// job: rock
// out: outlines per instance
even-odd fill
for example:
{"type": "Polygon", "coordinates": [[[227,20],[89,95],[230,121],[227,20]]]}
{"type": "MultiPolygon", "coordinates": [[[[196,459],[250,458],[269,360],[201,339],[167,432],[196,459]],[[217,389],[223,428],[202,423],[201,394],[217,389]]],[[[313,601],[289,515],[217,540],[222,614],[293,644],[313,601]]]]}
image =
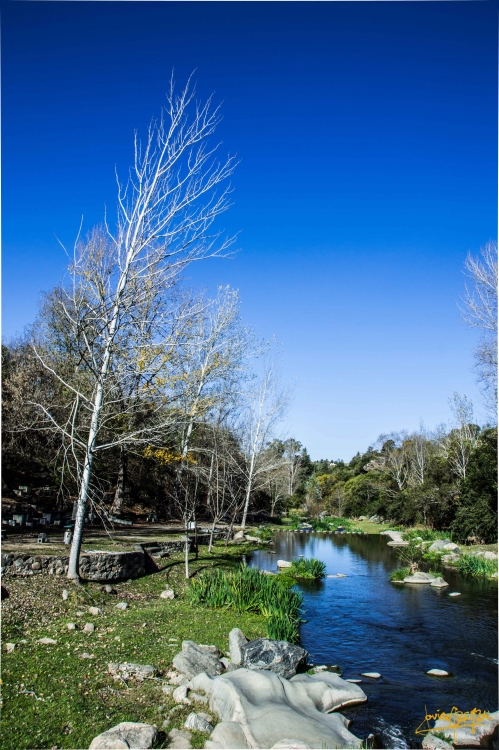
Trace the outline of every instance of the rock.
{"type": "Polygon", "coordinates": [[[115,609],[121,610],[125,610],[128,608],[128,604],[125,602],[119,602],[115,607],[115,609]]]}
{"type": "Polygon", "coordinates": [[[94,654],[90,654],[86,652],[83,652],[83,653],[79,655],[79,658],[85,659],[89,659],[94,658],[94,654]]]}
{"type": "Polygon", "coordinates": [[[16,644],[14,643],[6,643],[5,646],[5,650],[8,654],[13,652],[16,646],[16,644]]]}
{"type": "Polygon", "coordinates": [[[200,703],[204,703],[207,704],[209,699],[205,696],[195,692],[190,691],[189,694],[189,700],[200,703]]]}
{"type": "Polygon", "coordinates": [[[230,658],[232,663],[237,665],[241,664],[242,653],[241,652],[242,647],[248,642],[248,640],[240,628],[233,628],[229,634],[229,644],[230,658]]]}
{"type": "Polygon", "coordinates": [[[377,672],[370,672],[366,673],[361,673],[362,676],[374,679],[378,679],[381,678],[381,674],[377,672]]]}
{"type": "Polygon", "coordinates": [[[362,683],[362,680],[358,679],[347,679],[344,681],[354,684],[358,684],[362,683]]]}
{"type": "Polygon", "coordinates": [[[235,541],[243,541],[245,537],[245,533],[244,530],[240,530],[234,534],[233,539],[235,541]]]}
{"type": "Polygon", "coordinates": [[[305,667],[308,657],[308,652],[298,646],[292,645],[285,641],[277,641],[269,639],[261,638],[249,642],[241,647],[241,663],[243,667],[253,670],[269,670],[287,679],[295,675],[297,671],[305,667]]]}
{"type": "Polygon", "coordinates": [[[284,568],[288,568],[292,567],[292,563],[288,561],[282,560],[277,560],[277,567],[282,569],[284,568]]]}
{"type": "Polygon", "coordinates": [[[103,614],[103,612],[100,608],[92,606],[88,608],[88,610],[90,614],[94,616],[98,616],[103,614]]]}
{"type": "Polygon", "coordinates": [[[62,594],[62,598],[65,602],[66,601],[69,599],[69,593],[67,589],[63,589],[62,594]]]}
{"type": "Polygon", "coordinates": [[[428,584],[437,578],[433,574],[422,572],[417,572],[412,575],[410,575],[404,578],[404,583],[428,584]]]}
{"type": "Polygon", "coordinates": [[[456,554],[460,555],[461,551],[458,545],[454,543],[450,542],[451,543],[448,543],[443,546],[443,550],[456,554]]]}
{"type": "Polygon", "coordinates": [[[40,639],[39,638],[37,642],[44,645],[53,645],[57,644],[57,640],[56,640],[46,637],[40,639]]]}
{"type": "Polygon", "coordinates": [[[136,663],[125,662],[123,663],[108,663],[108,673],[116,675],[122,675],[124,679],[131,677],[141,680],[151,677],[154,677],[157,673],[156,668],[150,665],[144,665],[136,663]]]}
{"type": "Polygon", "coordinates": [[[427,733],[422,743],[422,747],[426,750],[450,750],[454,747],[447,742],[441,739],[436,737],[430,733],[427,733]]]}
{"type": "Polygon", "coordinates": [[[173,693],[174,689],[174,687],[170,685],[166,684],[163,684],[162,687],[162,692],[168,695],[173,693]]]}
{"type": "Polygon", "coordinates": [[[95,631],[95,625],[91,623],[86,623],[83,629],[83,632],[92,633],[95,631]]]}
{"type": "Polygon", "coordinates": [[[217,657],[218,658],[220,658],[221,653],[219,649],[214,645],[197,644],[198,648],[203,650],[204,651],[217,657]]]}
{"type": "Polygon", "coordinates": [[[431,587],[440,588],[446,587],[449,585],[442,577],[438,577],[431,581],[430,585],[431,587]]]}
{"type": "Polygon", "coordinates": [[[102,589],[103,591],[108,594],[112,594],[116,592],[115,591],[112,587],[111,585],[107,584],[102,587],[102,589]]]}
{"type": "Polygon", "coordinates": [[[221,657],[220,660],[223,665],[226,670],[231,662],[229,658],[227,657],[221,657]]]}
{"type": "Polygon", "coordinates": [[[190,705],[191,701],[187,698],[187,694],[189,689],[186,685],[181,685],[174,690],[172,694],[173,699],[177,704],[181,704],[190,705]]]}
{"type": "Polygon", "coordinates": [[[173,658],[173,664],[178,671],[185,675],[190,679],[201,672],[205,672],[212,676],[221,674],[223,670],[223,665],[215,655],[206,651],[192,641],[182,641],[182,651],[173,658]]]}
{"type": "Polygon", "coordinates": [[[76,623],[69,622],[66,627],[67,627],[68,630],[76,630],[76,623]]]}
{"type": "Polygon", "coordinates": [[[184,726],[187,729],[195,730],[197,731],[212,732],[214,728],[212,724],[198,714],[194,713],[190,713],[185,721],[184,726]]]}
{"type": "Polygon", "coordinates": [[[487,744],[486,739],[492,737],[495,733],[499,724],[499,710],[483,717],[479,715],[470,713],[458,714],[449,714],[449,720],[443,719],[438,719],[433,727],[433,731],[443,732],[443,733],[455,747],[479,747],[487,744]]]}
{"type": "Polygon", "coordinates": [[[173,729],[167,734],[171,741],[168,747],[173,748],[180,750],[191,748],[190,741],[191,737],[190,733],[180,730],[173,729]]]}
{"type": "Polygon", "coordinates": [[[451,540],[447,539],[445,540],[437,539],[429,546],[428,551],[440,552],[448,547],[446,546],[452,543],[449,541],[451,540]]]}
{"type": "Polygon", "coordinates": [[[175,595],[173,590],[172,589],[168,589],[161,592],[160,597],[160,598],[165,599],[170,599],[170,600],[174,599],[175,595]]]}
{"type": "Polygon", "coordinates": [[[250,747],[246,741],[246,737],[242,728],[237,722],[229,721],[223,721],[216,726],[209,740],[205,744],[205,748],[230,748],[230,750],[244,750],[250,747]]]}
{"type": "Polygon", "coordinates": [[[157,738],[157,726],[142,723],[128,722],[122,722],[94,738],[89,746],[89,750],[126,750],[129,748],[145,750],[152,748],[157,738]]]}
{"type": "Polygon", "coordinates": [[[447,671],[435,668],[428,670],[427,673],[429,675],[435,676],[446,677],[450,675],[447,671]]]}
{"type": "Polygon", "coordinates": [[[461,592],[452,592],[448,594],[450,595],[448,596],[454,597],[462,595],[459,593],[461,592]]]}
{"type": "Polygon", "coordinates": [[[188,678],[184,675],[178,674],[173,674],[169,679],[170,683],[173,685],[185,685],[189,682],[188,678]]]}
{"type": "Polygon", "coordinates": [[[490,551],[486,551],[483,556],[485,560],[496,560],[498,559],[498,555],[490,551]]]}
{"type": "Polygon", "coordinates": [[[314,666],[312,670],[313,673],[319,673],[327,670],[327,666],[325,665],[322,665],[318,666],[314,666]]]}
{"type": "Polygon", "coordinates": [[[310,748],[310,745],[307,744],[298,740],[290,739],[284,739],[273,745],[271,750],[300,750],[310,748]]]}
{"type": "Polygon", "coordinates": [[[360,516],[358,519],[359,521],[363,521],[367,520],[367,516],[360,516]]]}
{"type": "Polygon", "coordinates": [[[349,577],[345,574],[340,573],[336,574],[337,579],[338,578],[340,578],[349,577]]]}
{"type": "Polygon", "coordinates": [[[366,696],[359,686],[347,683],[338,676],[328,672],[317,675],[299,674],[289,681],[270,671],[253,671],[243,668],[234,672],[213,678],[201,673],[192,680],[193,687],[204,690],[210,698],[210,708],[219,715],[222,723],[236,723],[235,727],[217,725],[206,747],[215,748],[270,748],[277,743],[290,737],[306,744],[311,748],[337,747],[342,748],[360,748],[361,741],[347,730],[348,720],[339,713],[328,713],[336,708],[366,701],[366,696]]]}
{"type": "Polygon", "coordinates": [[[456,554],[446,554],[448,555],[443,555],[441,559],[444,564],[454,563],[460,559],[460,555],[456,554]]]}

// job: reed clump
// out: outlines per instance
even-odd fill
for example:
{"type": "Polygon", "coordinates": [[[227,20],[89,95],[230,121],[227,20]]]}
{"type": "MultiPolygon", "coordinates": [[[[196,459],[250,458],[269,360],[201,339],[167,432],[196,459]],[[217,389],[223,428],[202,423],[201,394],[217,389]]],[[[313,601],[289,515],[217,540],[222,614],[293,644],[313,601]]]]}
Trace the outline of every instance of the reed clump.
{"type": "Polygon", "coordinates": [[[491,577],[498,569],[498,561],[485,559],[481,556],[463,555],[459,560],[457,566],[460,572],[464,575],[477,578],[484,577],[491,577]]]}
{"type": "Polygon", "coordinates": [[[407,567],[403,567],[392,572],[390,576],[390,581],[399,581],[397,582],[404,581],[404,580],[410,573],[410,569],[407,567]]]}
{"type": "Polygon", "coordinates": [[[325,577],[326,564],[315,558],[299,558],[292,560],[292,564],[290,568],[285,569],[285,574],[297,579],[321,579],[325,577]]]}
{"type": "Polygon", "coordinates": [[[266,619],[266,628],[268,637],[277,640],[285,640],[291,643],[299,643],[299,629],[301,609],[303,598],[301,594],[290,587],[290,581],[279,576],[265,574],[254,568],[241,566],[238,570],[227,572],[220,570],[209,571],[192,580],[187,592],[188,597],[191,603],[212,608],[231,608],[241,612],[252,612],[263,615],[266,619]]]}

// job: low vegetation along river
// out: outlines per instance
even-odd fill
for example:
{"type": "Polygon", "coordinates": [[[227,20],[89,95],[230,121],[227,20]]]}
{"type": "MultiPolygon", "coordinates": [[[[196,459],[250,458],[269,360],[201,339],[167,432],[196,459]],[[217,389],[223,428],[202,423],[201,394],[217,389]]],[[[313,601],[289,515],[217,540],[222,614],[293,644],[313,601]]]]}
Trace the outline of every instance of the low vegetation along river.
{"type": "Polygon", "coordinates": [[[317,558],[326,563],[328,576],[343,572],[346,578],[326,578],[320,582],[302,583],[306,623],[301,626],[301,645],[309,651],[314,664],[339,665],[344,679],[362,679],[362,687],[369,699],[366,704],[343,711],[353,722],[349,729],[362,738],[373,732],[385,748],[419,747],[423,736],[414,734],[426,715],[451,710],[454,705],[463,712],[475,708],[488,711],[497,711],[497,583],[484,580],[469,580],[448,569],[444,575],[450,586],[439,590],[426,585],[402,585],[389,582],[390,573],[399,566],[395,550],[387,545],[388,538],[380,536],[277,532],[272,554],[266,549],[252,553],[249,565],[276,572],[277,559],[292,560],[300,555],[317,558]],[[426,672],[433,667],[445,670],[451,675],[446,678],[428,676],[426,672]],[[361,677],[361,672],[378,672],[382,675],[379,681],[361,677]],[[449,592],[461,592],[459,597],[450,597],[449,592]]]}

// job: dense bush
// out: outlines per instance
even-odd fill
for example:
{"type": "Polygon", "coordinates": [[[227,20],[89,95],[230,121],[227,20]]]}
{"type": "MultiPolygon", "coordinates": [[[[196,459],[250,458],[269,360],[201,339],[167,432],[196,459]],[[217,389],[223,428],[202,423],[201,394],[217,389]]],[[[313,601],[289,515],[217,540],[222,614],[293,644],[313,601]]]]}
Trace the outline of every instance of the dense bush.
{"type": "Polygon", "coordinates": [[[459,559],[458,566],[459,571],[464,575],[472,577],[489,577],[498,570],[498,560],[487,560],[480,556],[468,555],[464,555],[459,559]]]}

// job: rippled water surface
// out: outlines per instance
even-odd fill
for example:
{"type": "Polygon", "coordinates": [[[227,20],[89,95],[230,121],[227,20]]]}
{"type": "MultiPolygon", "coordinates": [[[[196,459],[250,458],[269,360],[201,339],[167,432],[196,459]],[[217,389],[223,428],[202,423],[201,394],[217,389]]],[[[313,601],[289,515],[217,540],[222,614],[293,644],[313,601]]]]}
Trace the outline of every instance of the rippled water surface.
{"type": "Polygon", "coordinates": [[[299,555],[318,558],[326,563],[328,574],[344,573],[347,578],[327,578],[320,582],[299,585],[304,595],[305,622],[301,627],[301,643],[310,653],[314,664],[339,665],[344,678],[363,679],[362,685],[369,702],[343,711],[353,721],[350,730],[362,738],[373,731],[386,748],[418,747],[421,739],[414,734],[426,714],[452,710],[453,705],[464,712],[476,708],[489,711],[497,711],[497,584],[489,581],[470,581],[446,569],[445,578],[451,586],[440,590],[424,585],[397,585],[389,582],[389,574],[399,566],[394,549],[387,546],[387,536],[277,532],[272,554],[266,549],[253,553],[248,564],[264,569],[276,571],[278,559],[290,560],[299,555]],[[429,677],[425,672],[432,668],[444,669],[450,673],[450,678],[429,677]],[[360,677],[361,672],[378,671],[383,677],[376,681],[360,677]],[[449,592],[460,592],[460,597],[449,597],[449,592]]]}

